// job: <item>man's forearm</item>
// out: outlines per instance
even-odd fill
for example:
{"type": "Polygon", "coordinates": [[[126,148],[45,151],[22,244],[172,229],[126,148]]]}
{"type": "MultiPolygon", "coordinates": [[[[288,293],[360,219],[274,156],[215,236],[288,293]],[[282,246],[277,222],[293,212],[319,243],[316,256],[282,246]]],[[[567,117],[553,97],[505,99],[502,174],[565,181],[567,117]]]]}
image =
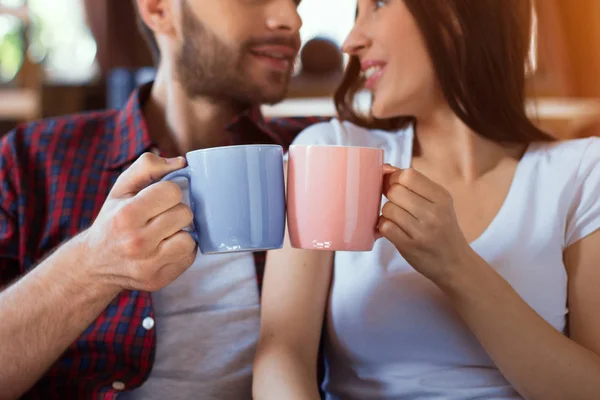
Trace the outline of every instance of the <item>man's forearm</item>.
{"type": "Polygon", "coordinates": [[[86,253],[79,243],[79,239],[75,238],[63,246],[21,279],[0,293],[0,400],[17,398],[30,389],[60,356],[98,316],[119,292],[116,287],[102,286],[89,278],[87,271],[87,263],[95,255],[86,253]]]}

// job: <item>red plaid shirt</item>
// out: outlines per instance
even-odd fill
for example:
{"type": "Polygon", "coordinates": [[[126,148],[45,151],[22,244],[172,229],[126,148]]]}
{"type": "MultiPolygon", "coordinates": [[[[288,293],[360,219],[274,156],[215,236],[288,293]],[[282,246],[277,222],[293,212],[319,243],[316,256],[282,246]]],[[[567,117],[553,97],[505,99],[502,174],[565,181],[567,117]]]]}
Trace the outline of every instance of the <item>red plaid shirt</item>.
{"type": "MultiPolygon", "coordinates": [[[[134,92],[124,109],[57,118],[18,127],[0,140],[0,287],[5,286],[34,267],[50,251],[92,224],[116,179],[130,163],[154,146],[148,134],[140,105],[149,94],[149,85],[134,92]]],[[[130,390],[140,386],[148,378],[154,359],[156,342],[155,331],[143,329],[142,320],[154,316],[150,292],[124,291],[118,296],[26,395],[25,399],[116,399],[120,385],[130,390]]],[[[317,118],[278,119],[266,122],[257,108],[239,116],[227,129],[234,144],[255,143],[275,143],[287,148],[297,133],[310,124],[318,122],[317,118]]],[[[257,276],[260,287],[264,265],[264,253],[255,253],[257,276]]]]}

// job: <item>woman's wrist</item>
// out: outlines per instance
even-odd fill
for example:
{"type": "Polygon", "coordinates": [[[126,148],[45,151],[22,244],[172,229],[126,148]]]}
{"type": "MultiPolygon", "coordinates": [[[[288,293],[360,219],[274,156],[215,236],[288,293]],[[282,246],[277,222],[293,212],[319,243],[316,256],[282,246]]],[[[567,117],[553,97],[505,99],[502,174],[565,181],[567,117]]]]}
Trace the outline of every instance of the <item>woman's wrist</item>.
{"type": "Polygon", "coordinates": [[[476,252],[470,248],[465,253],[446,269],[447,273],[436,282],[437,286],[450,298],[457,301],[461,301],[471,298],[477,297],[486,292],[490,293],[487,287],[498,279],[503,279],[490,266],[487,262],[480,257],[476,252]]]}

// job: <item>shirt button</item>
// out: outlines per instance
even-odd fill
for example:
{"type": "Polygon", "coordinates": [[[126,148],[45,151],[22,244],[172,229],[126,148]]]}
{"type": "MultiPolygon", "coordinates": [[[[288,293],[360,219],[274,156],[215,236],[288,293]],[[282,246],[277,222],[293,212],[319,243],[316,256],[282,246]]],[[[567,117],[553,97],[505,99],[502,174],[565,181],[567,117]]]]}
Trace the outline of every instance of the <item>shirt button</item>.
{"type": "Polygon", "coordinates": [[[142,322],[142,326],[147,330],[151,330],[154,326],[155,322],[153,318],[151,317],[146,317],[142,322]]]}
{"type": "Polygon", "coordinates": [[[125,385],[124,383],[119,381],[114,381],[112,385],[113,389],[119,391],[123,391],[125,389],[125,385]]]}

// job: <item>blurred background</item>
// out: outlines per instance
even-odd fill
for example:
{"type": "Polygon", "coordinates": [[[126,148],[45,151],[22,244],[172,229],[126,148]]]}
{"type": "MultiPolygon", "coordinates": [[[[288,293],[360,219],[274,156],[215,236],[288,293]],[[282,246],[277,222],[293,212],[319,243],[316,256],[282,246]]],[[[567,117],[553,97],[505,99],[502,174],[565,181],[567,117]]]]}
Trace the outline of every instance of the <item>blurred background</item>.
{"type": "MultiPolygon", "coordinates": [[[[0,136],[20,122],[41,118],[97,109],[120,107],[134,87],[151,79],[153,75],[152,58],[136,28],[134,10],[130,0],[0,0],[0,136]]],[[[531,116],[538,124],[558,137],[568,138],[595,135],[600,132],[600,21],[600,0],[536,0],[536,33],[533,38],[532,57],[536,65],[529,78],[529,108],[531,116]]],[[[303,0],[299,8],[304,21],[302,32],[303,47],[299,64],[286,100],[277,106],[264,108],[266,116],[303,115],[330,115],[334,112],[331,96],[340,79],[345,60],[340,51],[341,44],[352,25],[356,8],[356,0],[303,0]]]]}

